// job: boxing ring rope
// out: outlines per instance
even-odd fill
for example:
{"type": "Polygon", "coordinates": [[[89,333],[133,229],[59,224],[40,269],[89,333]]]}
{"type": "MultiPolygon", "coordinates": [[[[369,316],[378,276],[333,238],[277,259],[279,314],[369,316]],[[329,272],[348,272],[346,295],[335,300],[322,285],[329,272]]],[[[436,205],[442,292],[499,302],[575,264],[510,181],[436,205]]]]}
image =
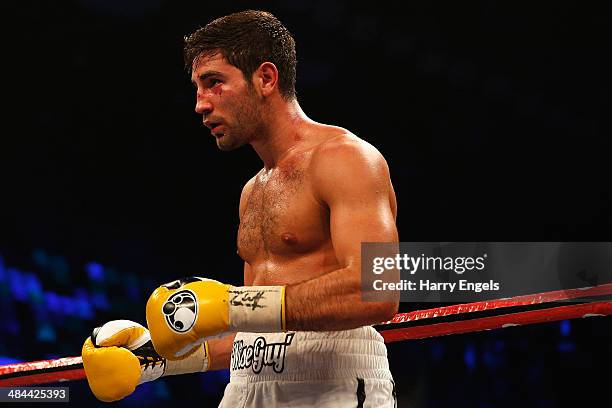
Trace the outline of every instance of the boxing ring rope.
{"type": "Polygon", "coordinates": [[[384,330],[380,332],[387,343],[405,340],[420,339],[455,334],[459,334],[531,324],[544,323],[577,318],[612,315],[612,301],[605,301],[549,308],[541,310],[536,310],[468,320],[427,325],[423,326],[384,330]]]}
{"type": "Polygon", "coordinates": [[[28,386],[49,383],[86,379],[81,357],[69,357],[52,360],[46,360],[30,362],[18,363],[0,366],[0,387],[7,387],[28,386]]]}
{"type": "MultiPolygon", "coordinates": [[[[378,324],[380,332],[386,343],[456,334],[461,334],[480,331],[587,317],[612,315],[612,301],[588,301],[580,303],[529,310],[484,317],[471,317],[480,313],[499,309],[520,307],[525,308],[541,306],[548,303],[606,296],[612,295],[612,283],[592,287],[557,291],[448,306],[397,314],[390,321],[378,324]],[[410,327],[389,328],[428,319],[442,319],[449,317],[462,320],[428,324],[410,327]]],[[[23,386],[86,379],[81,357],[67,357],[58,359],[19,363],[0,366],[0,387],[23,386]]]]}

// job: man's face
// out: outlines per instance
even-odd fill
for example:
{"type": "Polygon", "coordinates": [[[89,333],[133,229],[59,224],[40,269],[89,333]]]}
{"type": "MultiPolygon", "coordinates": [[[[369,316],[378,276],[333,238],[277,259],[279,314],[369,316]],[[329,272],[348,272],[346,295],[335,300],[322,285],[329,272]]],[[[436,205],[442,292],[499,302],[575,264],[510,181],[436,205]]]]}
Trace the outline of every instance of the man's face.
{"type": "Polygon", "coordinates": [[[261,130],[262,126],[261,111],[261,102],[252,87],[248,84],[240,70],[226,61],[220,53],[209,57],[201,57],[195,60],[193,67],[191,79],[197,89],[196,104],[195,111],[203,116],[203,123],[210,129],[217,142],[218,147],[222,150],[227,151],[235,149],[253,140],[261,130]]]}

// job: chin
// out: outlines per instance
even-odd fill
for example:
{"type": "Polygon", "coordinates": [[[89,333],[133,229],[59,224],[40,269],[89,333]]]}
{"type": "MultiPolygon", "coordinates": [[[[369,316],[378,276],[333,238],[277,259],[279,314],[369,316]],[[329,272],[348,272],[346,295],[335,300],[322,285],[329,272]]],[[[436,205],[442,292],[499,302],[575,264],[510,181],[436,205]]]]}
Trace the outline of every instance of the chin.
{"type": "Polygon", "coordinates": [[[229,151],[238,149],[238,148],[243,146],[249,142],[245,139],[241,138],[232,137],[232,135],[224,135],[217,139],[217,147],[221,150],[225,152],[229,152],[229,151]]]}
{"type": "Polygon", "coordinates": [[[230,138],[226,135],[219,138],[217,140],[217,144],[218,148],[222,151],[229,151],[234,150],[240,147],[244,144],[237,140],[230,138]]]}
{"type": "Polygon", "coordinates": [[[230,151],[235,149],[235,147],[220,143],[216,144],[218,145],[219,150],[224,151],[230,151]]]}

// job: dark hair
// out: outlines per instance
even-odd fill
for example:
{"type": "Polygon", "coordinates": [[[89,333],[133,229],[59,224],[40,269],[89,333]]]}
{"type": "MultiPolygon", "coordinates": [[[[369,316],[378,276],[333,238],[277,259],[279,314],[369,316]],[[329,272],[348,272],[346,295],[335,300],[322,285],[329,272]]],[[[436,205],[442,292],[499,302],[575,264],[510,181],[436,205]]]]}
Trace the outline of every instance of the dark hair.
{"type": "Polygon", "coordinates": [[[269,12],[249,10],[235,13],[216,19],[185,38],[184,53],[185,66],[190,71],[195,60],[203,56],[210,56],[219,53],[231,64],[241,70],[245,78],[250,83],[251,76],[262,63],[268,61],[275,64],[279,72],[279,91],[286,100],[295,97],[296,60],[295,42],[287,28],[274,16],[269,12]]]}

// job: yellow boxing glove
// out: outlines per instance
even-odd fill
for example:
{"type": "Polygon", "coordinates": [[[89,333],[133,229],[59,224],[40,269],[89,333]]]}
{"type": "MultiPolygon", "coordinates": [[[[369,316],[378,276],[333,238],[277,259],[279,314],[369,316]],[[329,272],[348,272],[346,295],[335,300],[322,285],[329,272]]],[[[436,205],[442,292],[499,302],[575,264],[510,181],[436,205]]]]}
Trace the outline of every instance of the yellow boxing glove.
{"type": "Polygon", "coordinates": [[[205,371],[209,368],[210,361],[206,343],[184,360],[168,361],[157,354],[152,345],[149,332],[146,328],[139,324],[128,320],[116,320],[105,323],[102,327],[94,329],[93,334],[85,340],[82,350],[82,360],[90,389],[99,400],[107,402],[120,400],[133,393],[137,385],[165,376],[179,374],[205,371]]]}
{"type": "Polygon", "coordinates": [[[201,343],[208,339],[222,336],[228,333],[239,331],[254,332],[279,332],[285,330],[285,317],[284,286],[258,286],[236,287],[213,280],[196,277],[190,277],[165,284],[156,289],[149,298],[146,308],[147,324],[151,332],[152,343],[159,354],[170,360],[184,357],[196,351],[201,343]]]}

